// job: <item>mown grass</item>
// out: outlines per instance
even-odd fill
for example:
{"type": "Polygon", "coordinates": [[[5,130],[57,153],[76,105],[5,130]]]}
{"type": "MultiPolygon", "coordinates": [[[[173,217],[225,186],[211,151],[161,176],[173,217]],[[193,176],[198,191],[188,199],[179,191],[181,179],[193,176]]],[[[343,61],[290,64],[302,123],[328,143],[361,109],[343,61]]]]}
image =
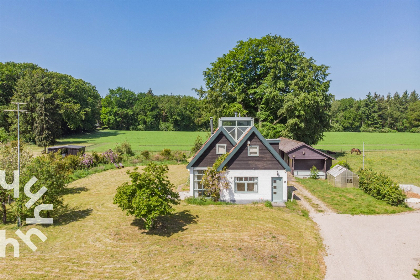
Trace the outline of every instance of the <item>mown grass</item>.
{"type": "Polygon", "coordinates": [[[378,133],[356,132],[328,132],[324,133],[324,139],[313,147],[320,149],[336,151],[350,151],[353,147],[362,150],[364,141],[366,151],[377,150],[420,150],[420,133],[398,132],[400,133],[378,133]]]}
{"type": "Polygon", "coordinates": [[[301,179],[295,178],[300,183],[314,195],[332,209],[341,214],[350,214],[355,215],[362,214],[366,215],[381,214],[392,214],[408,211],[411,209],[407,207],[397,207],[389,205],[383,201],[378,200],[367,194],[358,188],[340,188],[332,186],[325,180],[305,179],[301,179]]]}
{"type": "Polygon", "coordinates": [[[207,138],[208,132],[164,131],[133,131],[111,130],[101,130],[96,132],[76,135],[59,139],[57,145],[63,145],[70,144],[87,146],[86,151],[90,152],[94,151],[99,152],[103,152],[109,149],[114,149],[117,143],[129,142],[134,152],[137,152],[145,150],[154,151],[159,151],[166,149],[185,151],[189,151],[192,147],[198,135],[202,137],[204,142],[207,138]]]}
{"type": "MultiPolygon", "coordinates": [[[[176,211],[173,215],[160,220],[164,225],[152,231],[145,231],[143,222],[127,215],[112,203],[116,187],[129,179],[124,169],[95,174],[71,183],[65,201],[68,205],[68,210],[54,219],[54,226],[36,226],[49,238],[43,243],[36,236],[31,239],[39,249],[33,252],[21,241],[20,258],[13,258],[11,245],[7,247],[6,258],[0,258],[0,279],[46,279],[69,278],[92,279],[274,279],[323,279],[325,272],[323,257],[324,249],[315,222],[287,208],[268,208],[261,205],[215,205],[201,206],[182,203],[175,207],[176,211]]],[[[6,230],[7,237],[14,237],[14,225],[0,226],[6,230]]],[[[169,177],[172,182],[177,173],[171,166],[169,177]]],[[[24,233],[33,226],[26,226],[21,229],[24,233]]]]}

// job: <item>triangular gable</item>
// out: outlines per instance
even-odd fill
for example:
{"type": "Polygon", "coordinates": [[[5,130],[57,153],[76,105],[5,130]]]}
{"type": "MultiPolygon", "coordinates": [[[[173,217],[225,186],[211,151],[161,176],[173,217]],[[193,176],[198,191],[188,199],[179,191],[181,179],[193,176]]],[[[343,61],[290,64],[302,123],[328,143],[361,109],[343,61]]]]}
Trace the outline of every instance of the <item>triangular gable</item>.
{"type": "Polygon", "coordinates": [[[204,152],[207,150],[217,137],[219,135],[222,133],[234,147],[236,145],[236,141],[233,138],[223,127],[219,127],[208,139],[203,145],[200,149],[194,156],[190,163],[188,164],[186,168],[188,169],[191,168],[204,152]]]}
{"type": "Polygon", "coordinates": [[[236,145],[232,149],[227,157],[221,164],[218,168],[217,171],[221,171],[225,166],[233,157],[245,143],[247,143],[248,138],[254,133],[261,142],[273,156],[283,167],[286,171],[291,171],[291,169],[288,165],[273,148],[257,129],[254,127],[252,127],[246,131],[243,136],[236,145]]]}
{"type": "Polygon", "coordinates": [[[335,158],[318,150],[307,144],[302,142],[302,145],[295,147],[286,152],[287,154],[291,154],[296,150],[302,147],[306,147],[321,155],[322,155],[333,160],[335,160],[335,158]]]}

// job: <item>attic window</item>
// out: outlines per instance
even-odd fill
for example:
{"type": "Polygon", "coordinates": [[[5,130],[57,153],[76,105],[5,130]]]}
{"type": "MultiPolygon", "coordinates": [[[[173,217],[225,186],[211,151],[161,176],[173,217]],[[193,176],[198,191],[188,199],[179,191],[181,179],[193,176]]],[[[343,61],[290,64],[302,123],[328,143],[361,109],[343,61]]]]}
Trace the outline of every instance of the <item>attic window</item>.
{"type": "Polygon", "coordinates": [[[248,156],[259,156],[259,146],[257,145],[249,145],[248,148],[248,156]]]}
{"type": "Polygon", "coordinates": [[[216,147],[216,154],[225,154],[226,152],[226,144],[217,144],[216,147]]]}

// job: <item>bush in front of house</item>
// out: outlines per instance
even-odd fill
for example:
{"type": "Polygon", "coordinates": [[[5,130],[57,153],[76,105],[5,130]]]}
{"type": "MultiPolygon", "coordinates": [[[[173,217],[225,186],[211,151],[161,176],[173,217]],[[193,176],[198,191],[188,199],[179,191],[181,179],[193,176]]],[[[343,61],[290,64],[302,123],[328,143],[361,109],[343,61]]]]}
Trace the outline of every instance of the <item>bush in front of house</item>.
{"type": "Polygon", "coordinates": [[[393,206],[406,206],[405,202],[406,196],[404,192],[399,187],[397,183],[383,173],[377,173],[369,169],[359,170],[359,186],[363,191],[377,199],[382,200],[393,206]]]}
{"type": "Polygon", "coordinates": [[[313,179],[318,179],[318,169],[314,166],[313,165],[310,169],[310,178],[313,179]]]}

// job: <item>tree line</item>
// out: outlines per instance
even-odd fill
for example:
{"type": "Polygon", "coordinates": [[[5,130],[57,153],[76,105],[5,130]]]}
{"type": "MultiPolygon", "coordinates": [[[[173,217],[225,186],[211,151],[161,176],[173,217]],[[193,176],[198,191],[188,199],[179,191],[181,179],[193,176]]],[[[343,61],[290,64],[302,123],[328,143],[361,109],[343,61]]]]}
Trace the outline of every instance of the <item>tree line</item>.
{"type": "Polygon", "coordinates": [[[397,92],[391,96],[390,92],[386,97],[382,95],[368,93],[364,99],[357,100],[353,98],[346,98],[332,101],[331,117],[331,131],[379,132],[409,132],[420,132],[420,98],[415,90],[410,93],[404,91],[401,95],[397,92]]]}
{"type": "Polygon", "coordinates": [[[102,99],[101,122],[105,128],[121,130],[148,131],[190,131],[207,130],[209,126],[208,119],[203,119],[203,108],[201,100],[191,96],[175,95],[154,95],[150,88],[146,93],[142,92],[136,93],[128,89],[119,87],[115,89],[109,89],[109,93],[102,99]]]}

